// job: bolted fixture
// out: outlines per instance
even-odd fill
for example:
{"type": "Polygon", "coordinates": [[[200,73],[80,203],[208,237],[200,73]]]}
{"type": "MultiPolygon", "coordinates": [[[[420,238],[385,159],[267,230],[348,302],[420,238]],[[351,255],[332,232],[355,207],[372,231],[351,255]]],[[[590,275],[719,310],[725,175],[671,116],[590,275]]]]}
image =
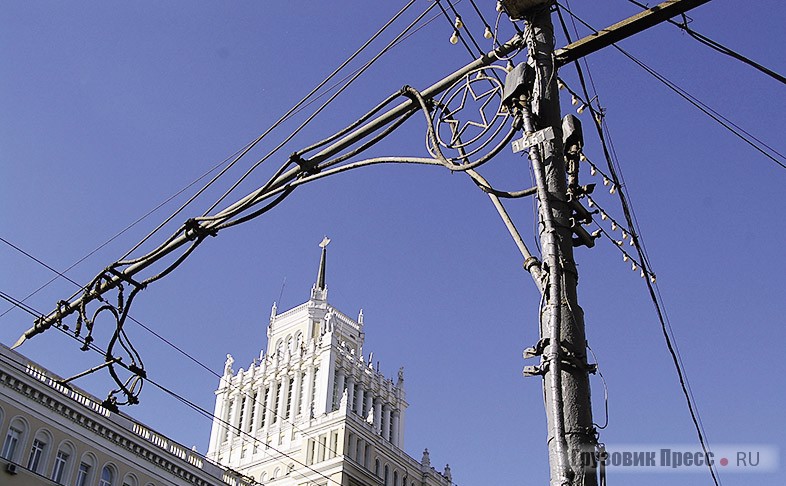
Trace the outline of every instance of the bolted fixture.
{"type": "Polygon", "coordinates": [[[533,88],[535,80],[535,73],[534,69],[531,65],[522,62],[509,71],[506,77],[503,91],[502,102],[503,106],[509,107],[521,96],[529,97],[533,88]]]}
{"type": "Polygon", "coordinates": [[[511,20],[520,20],[522,19],[534,10],[552,4],[554,0],[500,0],[500,3],[511,20]]]}
{"type": "Polygon", "coordinates": [[[583,134],[580,120],[576,116],[569,114],[563,118],[562,122],[563,142],[565,155],[566,159],[575,161],[579,159],[583,146],[583,134]]]}

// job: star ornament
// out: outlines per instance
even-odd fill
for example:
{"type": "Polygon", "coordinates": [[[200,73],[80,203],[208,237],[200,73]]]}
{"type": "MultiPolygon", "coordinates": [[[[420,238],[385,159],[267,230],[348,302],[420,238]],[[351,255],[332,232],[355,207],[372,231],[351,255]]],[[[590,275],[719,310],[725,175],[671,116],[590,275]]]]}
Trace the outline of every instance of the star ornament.
{"type": "Polygon", "coordinates": [[[450,142],[445,145],[451,148],[464,147],[476,141],[489,131],[497,117],[501,116],[499,109],[492,104],[493,115],[490,121],[487,113],[492,102],[501,98],[502,86],[497,80],[486,76],[472,78],[466,76],[462,85],[448,100],[448,107],[454,100],[459,99],[459,104],[455,109],[446,108],[439,119],[440,124],[446,124],[450,130],[450,142]],[[467,107],[468,111],[467,101],[471,103],[480,103],[478,108],[479,120],[468,120],[463,122],[455,116],[467,107]],[[475,134],[468,139],[464,139],[465,133],[470,126],[476,128],[469,132],[475,134]]]}

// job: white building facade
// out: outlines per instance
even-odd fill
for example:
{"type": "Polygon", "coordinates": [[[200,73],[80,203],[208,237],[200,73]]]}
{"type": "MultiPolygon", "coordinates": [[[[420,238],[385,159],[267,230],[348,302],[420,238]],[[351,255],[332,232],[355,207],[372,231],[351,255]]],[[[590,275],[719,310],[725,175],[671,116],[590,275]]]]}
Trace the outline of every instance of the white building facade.
{"type": "Polygon", "coordinates": [[[121,413],[105,409],[101,400],[72,385],[66,385],[60,377],[0,343],[0,486],[258,486],[254,482],[232,470],[219,466],[192,449],[186,447],[121,413]]]}
{"type": "Polygon", "coordinates": [[[402,368],[393,381],[374,368],[373,355],[366,359],[363,352],[364,334],[363,313],[355,320],[328,304],[325,280],[326,246],[329,240],[324,239],[318,275],[307,302],[279,315],[274,303],[267,331],[267,348],[247,369],[233,370],[233,359],[229,354],[216,396],[215,414],[207,457],[261,483],[284,486],[309,485],[451,486],[449,466],[441,473],[432,468],[427,450],[418,462],[403,451],[406,402],[402,368]]]}

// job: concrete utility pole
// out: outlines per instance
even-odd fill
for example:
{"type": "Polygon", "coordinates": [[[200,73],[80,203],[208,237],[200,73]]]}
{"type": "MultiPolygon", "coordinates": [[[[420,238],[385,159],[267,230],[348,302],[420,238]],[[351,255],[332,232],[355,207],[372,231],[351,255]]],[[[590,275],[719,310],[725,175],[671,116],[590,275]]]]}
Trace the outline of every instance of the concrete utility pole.
{"type": "MultiPolygon", "coordinates": [[[[596,486],[598,481],[595,459],[598,434],[593,425],[589,383],[589,373],[595,370],[587,361],[583,312],[577,300],[578,275],[573,255],[574,231],[583,232],[575,227],[574,210],[578,220],[590,215],[577,203],[583,189],[577,184],[578,172],[574,165],[570,185],[567,177],[555,60],[560,66],[688,10],[710,0],[669,0],[586,38],[580,40],[555,53],[553,26],[549,10],[554,0],[501,0],[512,19],[526,18],[530,35],[526,36],[529,55],[528,66],[520,65],[510,86],[506,80],[506,91],[512,109],[520,114],[525,135],[521,141],[514,141],[514,152],[527,148],[537,185],[540,242],[542,249],[542,303],[540,315],[540,339],[537,345],[525,351],[525,358],[541,356],[540,366],[525,367],[525,375],[542,375],[548,428],[550,482],[552,486],[596,486]]],[[[592,246],[592,238],[585,233],[576,241],[592,246]]]]}
{"type": "Polygon", "coordinates": [[[582,468],[581,458],[595,451],[596,439],[592,418],[583,313],[578,301],[576,292],[578,276],[573,254],[572,210],[569,201],[565,159],[563,152],[561,120],[554,53],[553,27],[548,7],[531,16],[531,35],[528,40],[529,57],[535,68],[535,79],[531,100],[522,109],[525,135],[550,128],[554,135],[552,139],[530,149],[529,154],[538,187],[539,213],[539,226],[544,268],[548,277],[543,296],[540,323],[540,341],[533,354],[543,353],[541,366],[549,434],[550,477],[552,486],[576,485],[593,486],[597,484],[595,469],[591,463],[582,468]]]}

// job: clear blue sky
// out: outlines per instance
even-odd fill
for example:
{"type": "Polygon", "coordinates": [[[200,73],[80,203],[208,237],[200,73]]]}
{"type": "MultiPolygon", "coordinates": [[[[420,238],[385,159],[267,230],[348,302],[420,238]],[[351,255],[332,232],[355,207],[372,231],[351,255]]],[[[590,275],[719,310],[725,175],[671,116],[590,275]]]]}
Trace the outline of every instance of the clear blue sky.
{"type": "MultiPolygon", "coordinates": [[[[450,463],[456,484],[547,484],[546,424],[539,379],[521,377],[521,351],[537,341],[538,292],[521,266],[521,258],[488,200],[466,177],[437,168],[385,166],[357,170],[304,186],[268,215],[210,239],[176,272],[140,294],[131,314],[218,372],[228,352],[245,368],[265,345],[265,326],[273,300],[284,310],[306,301],[316,274],[320,239],[330,235],[328,282],[331,302],[351,316],[364,308],[367,345],[388,375],[405,366],[408,400],[405,449],[416,458],[428,446],[434,465],[450,463]]],[[[0,236],[54,267],[63,270],[258,135],[376,31],[404,2],[4,2],[0,29],[0,236]]],[[[786,452],[783,342],[785,331],[783,189],[786,171],[725,131],[614,50],[609,48],[588,58],[624,176],[710,444],[766,444],[786,452]]],[[[600,438],[610,444],[698,444],[645,284],[607,240],[578,251],[580,304],[585,310],[588,338],[608,383],[610,424],[600,438]]],[[[753,134],[783,152],[784,85],[709,49],[669,25],[660,25],[620,45],[753,134]]],[[[387,55],[237,193],[238,197],[265,180],[286,155],[341,128],[406,83],[422,89],[471,59],[462,46],[449,44],[451,25],[439,17],[387,55]]],[[[751,3],[714,1],[691,12],[695,29],[782,73],[786,71],[783,3],[769,0],[751,3]]],[[[128,328],[151,377],[211,411],[217,379],[135,325],[128,328]]],[[[128,413],[182,443],[206,451],[210,422],[149,386],[128,413]]],[[[26,343],[19,351],[64,376],[98,364],[99,356],[80,352],[75,343],[53,330],[26,343]]],[[[125,252],[185,200],[183,196],[140,223],[67,273],[83,284],[125,252]]],[[[21,299],[53,277],[52,273],[5,244],[0,244],[0,290],[21,299]]],[[[506,151],[482,169],[502,189],[519,189],[531,185],[526,160],[506,151]]],[[[423,121],[416,117],[375,151],[379,154],[425,156],[423,121]]],[[[638,11],[625,0],[574,3],[576,13],[596,27],[607,26],[638,11]]],[[[611,476],[610,484],[711,484],[708,473],[624,475],[611,476]]],[[[61,278],[26,301],[45,313],[77,289],[61,278]]],[[[9,345],[33,323],[27,314],[13,309],[0,319],[0,341],[9,345]]],[[[533,202],[527,198],[507,205],[528,243],[534,243],[533,202]]],[[[747,476],[721,472],[723,484],[781,485],[782,474],[747,476]]],[[[188,216],[198,215],[257,159],[244,160],[188,216]]],[[[456,5],[476,38],[489,46],[467,0],[456,5]]],[[[107,376],[95,375],[78,383],[100,397],[111,387],[107,376]]],[[[617,198],[600,189],[596,198],[618,221],[623,218],[617,198]]],[[[599,140],[586,128],[586,153],[593,161],[603,161],[599,140]]],[[[592,382],[596,421],[603,418],[603,387],[595,376],[592,382]]],[[[253,156],[259,157],[297,125],[290,123],[273,134],[253,156]]],[[[420,0],[391,32],[396,32],[432,2],[420,0]]],[[[490,23],[496,18],[492,1],[475,0],[490,23]]],[[[575,71],[568,66],[560,74],[577,90],[575,71]]],[[[503,18],[504,38],[512,31],[503,18]]]]}

